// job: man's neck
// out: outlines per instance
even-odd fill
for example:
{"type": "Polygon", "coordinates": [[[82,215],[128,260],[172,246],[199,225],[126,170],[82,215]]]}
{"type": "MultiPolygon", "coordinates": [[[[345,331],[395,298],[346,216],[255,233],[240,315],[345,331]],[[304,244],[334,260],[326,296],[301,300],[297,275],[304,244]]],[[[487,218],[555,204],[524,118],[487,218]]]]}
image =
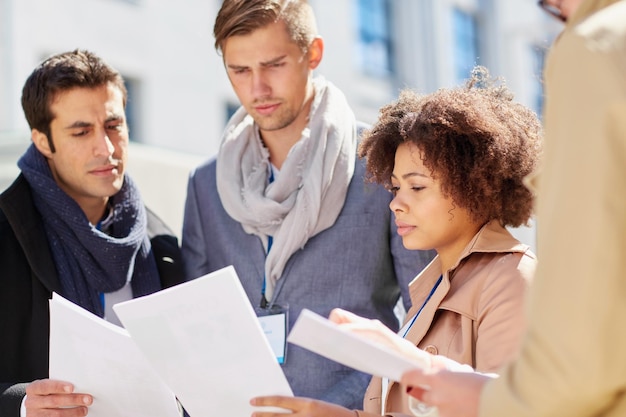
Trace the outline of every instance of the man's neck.
{"type": "Polygon", "coordinates": [[[109,199],[107,198],[101,200],[93,201],[79,203],[79,205],[85,214],[87,218],[91,224],[96,225],[105,217],[108,212],[108,203],[109,199]]]}
{"type": "Polygon", "coordinates": [[[288,136],[284,135],[276,136],[278,135],[265,135],[261,133],[262,140],[264,145],[268,150],[270,157],[270,161],[277,169],[281,169],[282,165],[285,161],[290,150],[301,138],[301,132],[299,136],[293,135],[288,136]]]}

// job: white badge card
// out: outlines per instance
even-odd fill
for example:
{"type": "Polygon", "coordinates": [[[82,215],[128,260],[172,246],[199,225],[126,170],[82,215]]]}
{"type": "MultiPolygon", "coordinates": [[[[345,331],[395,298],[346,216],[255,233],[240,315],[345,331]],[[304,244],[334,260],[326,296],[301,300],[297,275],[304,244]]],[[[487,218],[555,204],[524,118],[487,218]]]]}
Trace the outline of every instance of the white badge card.
{"type": "Polygon", "coordinates": [[[263,331],[277,359],[278,363],[283,364],[286,359],[286,338],[288,331],[288,318],[289,306],[274,305],[266,308],[256,308],[255,310],[263,331]]]}

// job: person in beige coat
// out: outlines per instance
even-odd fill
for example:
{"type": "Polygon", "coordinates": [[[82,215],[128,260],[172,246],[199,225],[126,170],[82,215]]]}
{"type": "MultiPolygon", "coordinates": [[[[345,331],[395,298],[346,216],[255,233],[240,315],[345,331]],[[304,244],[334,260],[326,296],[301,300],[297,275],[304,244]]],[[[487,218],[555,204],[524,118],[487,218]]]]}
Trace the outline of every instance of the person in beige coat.
{"type": "Polygon", "coordinates": [[[532,180],[538,190],[537,209],[539,264],[529,297],[529,329],[518,356],[494,379],[470,373],[461,374],[444,370],[426,375],[416,370],[404,376],[404,382],[410,386],[425,384],[431,386],[429,391],[416,389],[414,393],[424,402],[438,407],[441,416],[522,417],[626,417],[626,243],[626,0],[557,0],[545,2],[567,23],[550,53],[545,70],[546,99],[545,118],[546,146],[542,169],[532,180]]]}
{"type": "MultiPolygon", "coordinates": [[[[496,221],[491,221],[480,230],[463,251],[454,266],[443,274],[443,279],[410,328],[403,337],[427,352],[441,355],[484,372],[494,372],[515,354],[525,328],[523,316],[523,296],[534,273],[536,260],[528,246],[519,242],[496,221]]],[[[358,412],[358,416],[381,415],[411,415],[405,390],[396,382],[373,378],[364,397],[364,412],[358,412]]],[[[414,304],[406,317],[413,318],[442,274],[441,259],[437,257],[409,287],[414,304]]]]}
{"type": "MultiPolygon", "coordinates": [[[[541,149],[541,127],[536,114],[514,101],[504,85],[493,82],[485,68],[477,67],[466,86],[421,96],[405,90],[396,102],[382,108],[378,122],[363,137],[359,152],[365,158],[371,179],[388,186],[394,196],[390,204],[404,246],[409,249],[435,249],[438,255],[410,285],[412,306],[407,315],[408,320],[400,333],[404,340],[378,322],[362,319],[342,310],[332,312],[331,319],[338,322],[356,322],[360,320],[380,326],[371,329],[397,350],[403,346],[394,346],[394,339],[409,347],[409,353],[418,351],[417,346],[428,352],[445,356],[485,372],[495,371],[516,353],[524,330],[524,294],[535,269],[536,259],[528,246],[518,242],[504,226],[518,226],[528,221],[532,211],[532,194],[523,184],[523,178],[534,169],[541,149]]],[[[351,410],[319,401],[301,398],[265,397],[253,399],[253,404],[283,407],[300,416],[402,415],[411,413],[408,406],[409,398],[397,383],[374,377],[365,396],[364,411],[351,410]]],[[[255,412],[255,416],[269,417],[272,413],[255,412]]]]}

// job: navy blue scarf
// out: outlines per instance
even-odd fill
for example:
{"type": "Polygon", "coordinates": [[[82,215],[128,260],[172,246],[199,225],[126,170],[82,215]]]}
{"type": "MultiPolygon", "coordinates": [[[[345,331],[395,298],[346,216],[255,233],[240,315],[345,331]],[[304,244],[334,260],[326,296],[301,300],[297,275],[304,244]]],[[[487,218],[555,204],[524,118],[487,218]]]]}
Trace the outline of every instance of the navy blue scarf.
{"type": "Polygon", "coordinates": [[[161,288],[158,272],[147,233],[147,214],[138,191],[129,176],[125,175],[122,189],[108,200],[113,216],[110,234],[103,233],[91,224],[78,204],[59,187],[53,178],[46,159],[32,144],[17,163],[32,190],[33,201],[43,220],[44,227],[60,281],[63,296],[78,305],[102,317],[104,313],[99,293],[113,292],[122,288],[130,279],[134,297],[150,294],[161,288]]]}

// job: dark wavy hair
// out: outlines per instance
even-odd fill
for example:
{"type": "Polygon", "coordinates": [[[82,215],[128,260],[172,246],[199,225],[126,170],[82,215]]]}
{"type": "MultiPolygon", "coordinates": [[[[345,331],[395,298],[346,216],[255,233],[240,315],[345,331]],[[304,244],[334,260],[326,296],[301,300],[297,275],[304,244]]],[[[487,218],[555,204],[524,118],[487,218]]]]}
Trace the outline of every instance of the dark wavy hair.
{"type": "Polygon", "coordinates": [[[59,93],[76,88],[96,88],[110,83],[122,91],[124,108],[126,106],[127,92],[123,79],[120,73],[92,52],[85,50],[76,49],[76,50],[53,55],[36,67],[27,79],[23,87],[21,101],[24,113],[30,128],[38,130],[46,135],[52,152],[55,150],[50,131],[50,124],[54,117],[51,110],[51,105],[59,93]]]}
{"type": "Polygon", "coordinates": [[[427,95],[419,95],[409,90],[402,91],[398,100],[381,108],[378,121],[364,136],[359,146],[359,157],[365,158],[369,180],[389,186],[394,166],[396,150],[401,143],[412,143],[420,150],[424,165],[440,183],[442,193],[467,210],[475,221],[482,223],[497,219],[503,225],[516,227],[527,223],[533,212],[533,195],[523,182],[524,178],[536,169],[542,148],[542,133],[541,124],[536,114],[525,106],[512,101],[513,96],[502,82],[491,78],[485,67],[475,67],[465,87],[442,89],[427,95]]]}

